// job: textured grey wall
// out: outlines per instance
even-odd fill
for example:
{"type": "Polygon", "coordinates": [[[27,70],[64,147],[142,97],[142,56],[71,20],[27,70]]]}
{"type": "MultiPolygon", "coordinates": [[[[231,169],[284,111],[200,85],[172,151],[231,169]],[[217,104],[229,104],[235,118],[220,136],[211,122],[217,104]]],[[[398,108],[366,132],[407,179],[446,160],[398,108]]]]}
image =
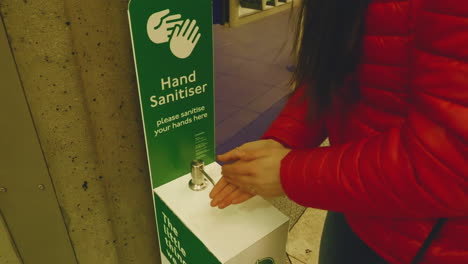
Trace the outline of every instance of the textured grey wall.
{"type": "Polygon", "coordinates": [[[78,260],[80,264],[159,263],[159,258],[151,193],[140,115],[126,11],[128,1],[107,0],[0,0],[0,13],[3,18],[38,134],[78,260]]]}

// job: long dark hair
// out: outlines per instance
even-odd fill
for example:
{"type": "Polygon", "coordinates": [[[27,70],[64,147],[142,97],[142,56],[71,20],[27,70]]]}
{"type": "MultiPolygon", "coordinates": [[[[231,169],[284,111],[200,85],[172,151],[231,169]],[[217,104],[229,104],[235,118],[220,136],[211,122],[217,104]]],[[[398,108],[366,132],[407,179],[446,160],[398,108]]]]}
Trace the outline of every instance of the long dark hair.
{"type": "Polygon", "coordinates": [[[297,57],[297,64],[292,81],[297,86],[306,84],[311,103],[310,113],[316,118],[327,111],[336,93],[337,88],[341,86],[348,75],[354,72],[359,61],[364,27],[365,15],[370,0],[303,0],[297,18],[296,39],[294,52],[297,57]]]}

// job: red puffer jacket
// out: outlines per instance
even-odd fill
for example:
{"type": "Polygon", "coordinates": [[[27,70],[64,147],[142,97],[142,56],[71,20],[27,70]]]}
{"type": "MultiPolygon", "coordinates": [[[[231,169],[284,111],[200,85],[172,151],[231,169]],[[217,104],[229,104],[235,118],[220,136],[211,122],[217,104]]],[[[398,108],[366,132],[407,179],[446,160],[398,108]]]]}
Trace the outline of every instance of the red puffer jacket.
{"type": "Polygon", "coordinates": [[[266,133],[264,138],[273,138],[294,149],[282,160],[281,181],[286,193],[292,199],[302,205],[345,213],[350,226],[368,245],[391,263],[402,264],[410,263],[438,218],[444,217],[449,218],[441,232],[431,245],[422,262],[428,264],[468,264],[468,0],[372,0],[369,8],[364,45],[364,52],[357,78],[361,95],[358,103],[350,104],[345,99],[333,106],[333,110],[322,121],[311,124],[306,118],[308,103],[300,100],[304,92],[300,88],[291,99],[266,133]],[[332,147],[316,148],[327,135],[330,139],[332,147]]]}

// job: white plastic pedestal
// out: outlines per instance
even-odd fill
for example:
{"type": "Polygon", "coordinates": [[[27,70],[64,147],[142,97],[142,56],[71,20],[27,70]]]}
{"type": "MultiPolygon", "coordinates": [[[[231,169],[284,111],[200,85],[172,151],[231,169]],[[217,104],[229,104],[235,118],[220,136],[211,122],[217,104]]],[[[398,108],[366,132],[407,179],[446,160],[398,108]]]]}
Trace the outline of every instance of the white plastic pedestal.
{"type": "MultiPolygon", "coordinates": [[[[283,264],[285,260],[285,252],[289,223],[288,218],[262,198],[257,196],[240,205],[231,205],[225,209],[211,208],[209,194],[213,187],[211,185],[203,191],[193,191],[187,187],[192,175],[188,174],[153,190],[180,222],[183,227],[188,229],[204,246],[194,252],[186,252],[186,254],[198,254],[204,250],[208,250],[218,261],[213,263],[246,264],[266,263],[283,264]]],[[[213,163],[204,167],[205,171],[217,182],[221,176],[221,168],[219,164],[213,163]]],[[[179,259],[175,258],[170,261],[163,255],[163,264],[181,263],[196,264],[211,264],[211,262],[193,263],[186,261],[183,255],[179,259]]],[[[185,241],[183,235],[178,236],[182,248],[191,241],[185,241]]],[[[163,232],[162,223],[158,223],[158,232],[163,232]]],[[[161,245],[166,241],[160,241],[161,245]]]]}

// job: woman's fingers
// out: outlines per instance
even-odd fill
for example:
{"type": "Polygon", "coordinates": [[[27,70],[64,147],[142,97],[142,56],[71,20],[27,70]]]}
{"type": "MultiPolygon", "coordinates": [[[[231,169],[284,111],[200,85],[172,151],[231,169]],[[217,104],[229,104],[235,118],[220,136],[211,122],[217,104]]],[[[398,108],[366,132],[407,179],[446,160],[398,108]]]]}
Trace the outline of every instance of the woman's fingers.
{"type": "Polygon", "coordinates": [[[238,188],[235,185],[227,184],[225,187],[214,196],[213,195],[213,199],[211,202],[211,206],[216,206],[233,192],[238,188]]]}
{"type": "Polygon", "coordinates": [[[243,190],[248,192],[255,183],[256,180],[254,176],[256,170],[253,166],[254,163],[250,162],[238,161],[232,164],[224,165],[222,168],[222,173],[223,177],[227,183],[237,186],[243,190]]]}
{"type": "Polygon", "coordinates": [[[235,204],[238,204],[244,202],[254,196],[252,195],[247,193],[237,188],[235,191],[234,191],[223,200],[220,202],[219,203],[219,208],[222,209],[223,209],[234,203],[234,201],[238,202],[235,204]]]}
{"type": "Polygon", "coordinates": [[[222,177],[214,187],[210,193],[209,196],[212,200],[215,196],[217,196],[219,192],[223,190],[226,185],[228,185],[228,183],[224,177],[222,177]]]}
{"type": "Polygon", "coordinates": [[[243,194],[232,200],[232,204],[239,204],[244,202],[252,198],[253,197],[255,196],[249,193],[245,193],[245,191],[243,194]]]}
{"type": "Polygon", "coordinates": [[[238,161],[233,163],[224,165],[222,167],[222,175],[250,175],[253,173],[253,169],[251,165],[247,162],[242,161],[238,161]]]}
{"type": "Polygon", "coordinates": [[[244,176],[236,175],[238,176],[229,177],[225,177],[227,182],[232,185],[237,186],[237,187],[245,192],[252,192],[252,188],[254,188],[255,187],[253,183],[252,178],[248,176],[244,176]]]}
{"type": "Polygon", "coordinates": [[[270,149],[282,145],[276,141],[270,140],[260,140],[246,143],[241,146],[234,149],[228,152],[217,157],[219,161],[225,162],[234,161],[240,159],[246,161],[253,160],[268,154],[270,149]]]}
{"type": "Polygon", "coordinates": [[[222,162],[228,162],[238,160],[242,158],[245,153],[241,151],[239,147],[237,148],[236,148],[223,154],[217,156],[217,159],[222,162]]]}

